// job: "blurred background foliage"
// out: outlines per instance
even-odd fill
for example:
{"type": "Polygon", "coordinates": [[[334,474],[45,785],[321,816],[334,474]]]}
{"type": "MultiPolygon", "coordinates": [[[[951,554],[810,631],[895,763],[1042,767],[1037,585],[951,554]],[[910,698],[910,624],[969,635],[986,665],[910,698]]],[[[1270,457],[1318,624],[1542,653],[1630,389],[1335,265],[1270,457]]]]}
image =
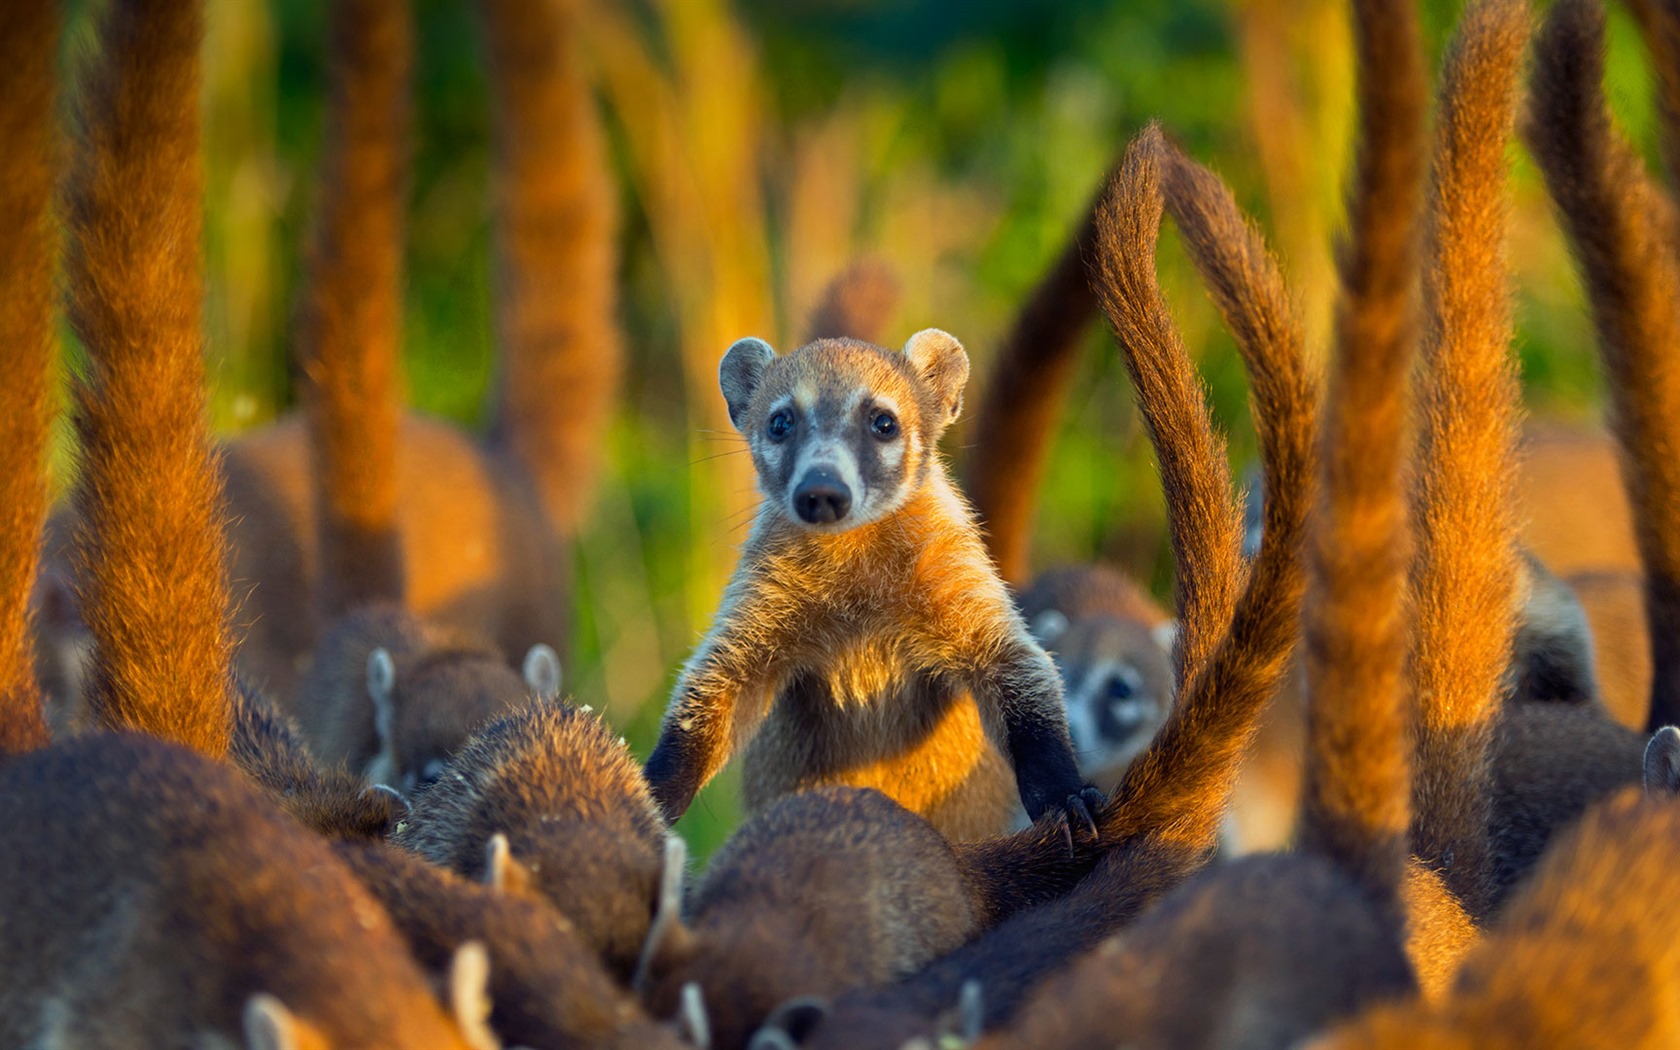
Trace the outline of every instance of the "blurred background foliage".
{"type": "MultiPolygon", "coordinates": [[[[725,419],[714,367],[729,341],[751,333],[791,346],[826,280],[860,253],[887,259],[905,284],[895,335],[938,324],[963,338],[982,377],[996,343],[1130,136],[1153,117],[1228,180],[1283,255],[1317,352],[1328,332],[1341,178],[1350,147],[1353,73],[1345,11],[1340,0],[738,0],[592,0],[584,32],[622,190],[621,315],[631,357],[592,523],[578,549],[577,625],[567,688],[623,728],[641,755],[650,747],[674,672],[708,621],[754,502],[750,467],[725,419]]],[[[263,424],[293,403],[287,345],[323,112],[325,5],[318,0],[210,0],[206,57],[208,310],[216,428],[226,435],[263,424]]],[[[487,94],[476,23],[466,0],[418,0],[417,113],[407,261],[406,378],[414,406],[476,427],[494,366],[490,321],[487,94]]],[[[1170,572],[1155,472],[1108,332],[1092,330],[1042,495],[1034,553],[1038,566],[1104,557],[1161,589],[1170,572]]],[[[1579,291],[1532,165],[1517,156],[1518,212],[1511,251],[1520,286],[1519,341],[1532,411],[1577,417],[1594,412],[1599,393],[1579,291]]],[[[1241,371],[1229,341],[1168,230],[1160,255],[1163,285],[1192,352],[1197,354],[1239,471],[1253,456],[1241,371]]],[[[1628,130],[1648,145],[1651,116],[1644,54],[1628,19],[1619,10],[1612,21],[1611,95],[1628,130]]],[[[735,786],[727,775],[699,799],[683,827],[704,851],[735,821],[735,786]]],[[[1426,28],[1437,53],[1460,5],[1427,0],[1426,28]]],[[[86,33],[86,3],[73,4],[70,48],[86,33]]],[[[965,432],[958,427],[947,450],[960,461],[965,432]]]]}

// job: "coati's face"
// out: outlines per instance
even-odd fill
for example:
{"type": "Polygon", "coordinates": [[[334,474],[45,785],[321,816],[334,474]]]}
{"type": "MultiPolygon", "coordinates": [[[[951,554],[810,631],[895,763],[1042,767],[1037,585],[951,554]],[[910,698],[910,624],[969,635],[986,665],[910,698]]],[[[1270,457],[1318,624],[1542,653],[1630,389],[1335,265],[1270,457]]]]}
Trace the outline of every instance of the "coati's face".
{"type": "Polygon", "coordinates": [[[811,531],[839,532],[889,516],[928,479],[940,436],[960,412],[969,363],[961,345],[947,333],[930,328],[912,336],[900,353],[852,340],[825,338],[779,358],[763,340],[744,339],[731,346],[720,367],[720,383],[734,425],[748,441],[763,496],[788,520],[811,531]]]}
{"type": "Polygon", "coordinates": [[[532,697],[551,700],[559,696],[560,670],[557,654],[547,645],[536,645],[526,655],[522,676],[492,656],[474,651],[444,651],[425,654],[419,659],[398,664],[383,647],[372,652],[368,662],[368,687],[382,750],[367,769],[366,779],[392,787],[406,796],[439,780],[452,756],[478,728],[509,712],[532,697]]]}
{"type": "Polygon", "coordinates": [[[1108,615],[1083,616],[1070,619],[1054,609],[1036,615],[1030,626],[1035,638],[1050,651],[1063,678],[1069,730],[1081,772],[1104,790],[1111,790],[1134,757],[1147,745],[1165,718],[1172,703],[1172,674],[1169,661],[1170,629],[1108,615]]]}

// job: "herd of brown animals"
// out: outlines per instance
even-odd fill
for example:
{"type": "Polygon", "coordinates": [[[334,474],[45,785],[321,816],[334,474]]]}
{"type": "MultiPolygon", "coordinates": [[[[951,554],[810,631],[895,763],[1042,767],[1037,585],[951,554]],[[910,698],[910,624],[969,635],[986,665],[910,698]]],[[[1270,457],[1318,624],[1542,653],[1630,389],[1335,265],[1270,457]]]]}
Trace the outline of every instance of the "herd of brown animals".
{"type": "MultiPolygon", "coordinates": [[[[712,631],[687,665],[646,768],[591,708],[559,698],[570,542],[583,518],[618,372],[613,196],[570,3],[478,0],[496,111],[494,212],[501,383],[488,439],[404,413],[397,375],[411,21],[405,0],[344,0],[331,6],[330,104],[296,342],[304,396],[297,416],[216,447],[205,424],[198,104],[202,12],[195,0],[106,0],[59,139],[55,61],[59,0],[9,0],[0,19],[0,722],[0,1042],[7,1046],[496,1047],[1675,1046],[1680,1040],[1680,639],[1680,203],[1614,127],[1603,97],[1604,14],[1596,0],[1555,0],[1537,31],[1525,0],[1470,0],[1443,62],[1431,126],[1427,65],[1411,0],[1355,0],[1359,126],[1332,348],[1321,377],[1274,256],[1221,181],[1151,124],[1132,141],[1067,248],[1022,309],[982,394],[960,496],[935,447],[962,405],[968,358],[953,336],[928,329],[894,352],[875,345],[895,295],[890,272],[864,264],[839,276],[796,352],[742,339],[723,360],[721,391],[753,454],[766,502],[712,631]],[[1160,467],[1175,563],[1172,615],[1112,568],[1028,571],[1033,497],[1082,331],[1101,311],[1110,322],[1160,467]],[[1522,425],[1508,266],[1509,152],[1518,131],[1542,173],[1581,272],[1611,395],[1609,439],[1522,425]],[[1155,244],[1168,215],[1243,356],[1260,456],[1259,530],[1248,538],[1226,450],[1156,277],[1155,244]],[[670,822],[734,751],[743,751],[750,818],[693,882],[670,822]],[[87,356],[72,384],[80,473],[68,505],[49,513],[45,466],[58,303],[87,356]],[[1269,798],[1274,827],[1243,829],[1237,798],[1269,798]]],[[[1655,70],[1664,163],[1680,178],[1680,1],[1633,0],[1655,70]]]]}

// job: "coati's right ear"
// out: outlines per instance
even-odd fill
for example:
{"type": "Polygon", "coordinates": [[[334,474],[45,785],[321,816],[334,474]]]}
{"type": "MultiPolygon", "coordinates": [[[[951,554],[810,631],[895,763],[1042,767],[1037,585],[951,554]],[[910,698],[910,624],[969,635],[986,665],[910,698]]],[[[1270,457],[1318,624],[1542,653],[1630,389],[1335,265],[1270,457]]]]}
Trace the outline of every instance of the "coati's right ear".
{"type": "Polygon", "coordinates": [[[970,367],[966,351],[955,337],[941,329],[929,328],[913,334],[902,350],[911,365],[934,392],[943,411],[943,417],[935,421],[942,428],[955,421],[961,413],[970,367]]]}
{"type": "Polygon", "coordinates": [[[1665,726],[1652,736],[1643,755],[1644,787],[1647,794],[1662,797],[1680,794],[1680,730],[1673,726],[1665,726]]]}
{"type": "Polygon", "coordinates": [[[247,1000],[243,1013],[242,1026],[247,1050],[327,1050],[329,1044],[325,1037],[311,1025],[295,1017],[278,999],[271,995],[259,993],[247,1000]]]}
{"type": "Polygon", "coordinates": [[[726,401],[731,421],[738,431],[742,431],[746,411],[753,395],[760,383],[766,368],[776,355],[771,346],[762,340],[749,337],[737,341],[727,351],[720,365],[719,376],[721,390],[726,401]]]}
{"type": "Polygon", "coordinates": [[[537,642],[527,653],[522,666],[522,676],[527,687],[535,698],[547,701],[556,700],[560,695],[562,680],[562,669],[559,657],[553,647],[537,642]]]}
{"type": "Polygon", "coordinates": [[[667,969],[693,952],[693,936],[682,920],[682,885],[687,856],[686,841],[674,834],[667,837],[654,917],[632,981],[632,989],[640,993],[645,991],[653,974],[667,969]]]}
{"type": "Polygon", "coordinates": [[[1068,617],[1057,609],[1045,609],[1033,617],[1028,626],[1029,633],[1042,646],[1048,648],[1053,647],[1066,631],[1069,625],[1068,617]]]}
{"type": "Polygon", "coordinates": [[[390,749],[393,744],[395,714],[392,697],[395,677],[394,660],[387,649],[379,646],[370,653],[367,666],[367,688],[374,707],[376,728],[383,749],[390,749]]]}
{"type": "Polygon", "coordinates": [[[514,859],[507,836],[500,831],[490,836],[486,848],[486,862],[483,880],[488,887],[498,892],[515,895],[527,895],[532,891],[530,871],[514,859]]]}

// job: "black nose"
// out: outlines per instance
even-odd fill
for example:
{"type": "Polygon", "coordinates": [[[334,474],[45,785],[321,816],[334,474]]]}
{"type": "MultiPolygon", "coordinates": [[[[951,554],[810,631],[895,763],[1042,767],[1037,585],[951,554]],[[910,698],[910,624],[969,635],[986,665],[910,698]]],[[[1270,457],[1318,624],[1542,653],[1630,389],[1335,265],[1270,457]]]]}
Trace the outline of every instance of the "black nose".
{"type": "Polygon", "coordinates": [[[850,490],[838,476],[824,468],[816,468],[808,472],[793,492],[793,500],[796,511],[801,519],[810,524],[829,524],[843,519],[848,513],[852,498],[850,490]]]}

